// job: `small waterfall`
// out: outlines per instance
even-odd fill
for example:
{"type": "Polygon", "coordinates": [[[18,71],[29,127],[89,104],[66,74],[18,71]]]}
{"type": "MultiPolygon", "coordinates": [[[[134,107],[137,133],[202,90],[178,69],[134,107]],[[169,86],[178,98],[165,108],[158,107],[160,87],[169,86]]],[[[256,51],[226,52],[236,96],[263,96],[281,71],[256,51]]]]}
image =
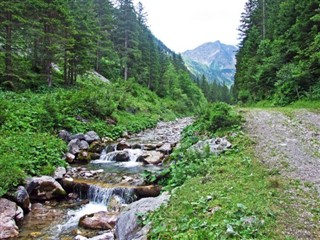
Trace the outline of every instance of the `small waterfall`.
{"type": "Polygon", "coordinates": [[[125,149],[123,150],[117,150],[112,152],[108,152],[104,150],[101,154],[100,158],[98,160],[92,161],[90,162],[93,163],[101,163],[118,162],[122,163],[127,162],[135,163],[143,159],[143,151],[140,149],[125,149]]]}
{"type": "Polygon", "coordinates": [[[135,200],[135,196],[134,191],[132,188],[119,187],[111,188],[102,188],[98,186],[92,185],[90,185],[88,193],[88,198],[90,202],[92,202],[102,204],[107,206],[109,203],[112,196],[116,197],[118,201],[122,204],[125,204],[133,202],[135,200]]]}

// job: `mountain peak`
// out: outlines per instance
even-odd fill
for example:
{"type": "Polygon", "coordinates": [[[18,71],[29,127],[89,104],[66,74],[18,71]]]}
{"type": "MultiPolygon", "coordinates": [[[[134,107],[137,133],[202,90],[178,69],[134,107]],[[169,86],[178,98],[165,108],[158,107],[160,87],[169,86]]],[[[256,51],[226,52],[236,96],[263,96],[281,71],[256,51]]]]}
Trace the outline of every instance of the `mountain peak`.
{"type": "Polygon", "coordinates": [[[205,75],[209,82],[215,81],[221,84],[225,84],[231,86],[234,80],[235,66],[236,61],[235,56],[237,49],[238,48],[232,45],[226,45],[218,40],[214,42],[208,42],[201,45],[192,50],[185,51],[182,55],[184,59],[187,66],[192,73],[197,76],[205,75]]]}

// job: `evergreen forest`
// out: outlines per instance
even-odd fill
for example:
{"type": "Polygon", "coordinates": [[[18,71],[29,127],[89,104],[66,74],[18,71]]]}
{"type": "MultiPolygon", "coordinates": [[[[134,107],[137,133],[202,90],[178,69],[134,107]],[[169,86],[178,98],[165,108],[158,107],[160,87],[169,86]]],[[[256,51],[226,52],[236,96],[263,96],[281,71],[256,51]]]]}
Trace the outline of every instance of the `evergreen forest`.
{"type": "Polygon", "coordinates": [[[237,61],[234,91],[237,99],[242,102],[256,102],[264,100],[269,100],[278,105],[285,105],[303,98],[310,99],[319,99],[320,81],[319,82],[320,71],[320,9],[318,0],[307,0],[303,1],[293,0],[248,0],[245,5],[245,9],[241,17],[241,23],[239,28],[241,41],[240,44],[240,49],[237,55],[237,61]]]}

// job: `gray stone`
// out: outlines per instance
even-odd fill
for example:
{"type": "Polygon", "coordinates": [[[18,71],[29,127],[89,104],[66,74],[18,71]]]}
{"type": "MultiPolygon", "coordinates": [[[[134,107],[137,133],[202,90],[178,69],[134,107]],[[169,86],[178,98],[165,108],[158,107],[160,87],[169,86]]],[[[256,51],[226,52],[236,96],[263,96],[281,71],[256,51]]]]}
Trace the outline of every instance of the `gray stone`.
{"type": "Polygon", "coordinates": [[[24,212],[28,213],[31,209],[31,205],[29,195],[27,191],[24,186],[19,186],[15,192],[9,193],[7,195],[8,198],[13,201],[24,210],[24,212]]]}
{"type": "Polygon", "coordinates": [[[170,154],[172,151],[172,147],[170,143],[164,143],[161,147],[157,149],[159,151],[165,154],[170,154]]]}
{"type": "Polygon", "coordinates": [[[204,141],[200,141],[192,146],[187,150],[190,150],[199,152],[203,152],[208,148],[211,153],[215,153],[217,154],[226,150],[232,147],[231,143],[225,138],[215,138],[213,139],[206,140],[204,141]]]}
{"type": "Polygon", "coordinates": [[[71,153],[69,153],[69,152],[65,154],[65,158],[68,163],[73,163],[75,159],[75,155],[71,153]]]}
{"type": "Polygon", "coordinates": [[[44,176],[40,177],[34,177],[27,180],[27,186],[26,188],[30,197],[30,199],[37,200],[47,200],[59,198],[66,196],[66,192],[65,191],[59,183],[53,178],[49,176],[44,176]]]}
{"type": "Polygon", "coordinates": [[[89,144],[95,141],[100,141],[100,137],[99,136],[96,132],[92,131],[90,131],[86,133],[85,136],[85,142],[86,140],[89,144]]]}
{"type": "Polygon", "coordinates": [[[59,180],[63,178],[67,171],[66,170],[64,167],[57,167],[54,173],[54,179],[59,180]]]}
{"type": "Polygon", "coordinates": [[[71,139],[71,135],[68,131],[64,130],[60,130],[58,134],[59,135],[57,136],[63,140],[68,143],[71,139]]]}
{"type": "Polygon", "coordinates": [[[119,142],[116,147],[116,150],[122,150],[126,149],[131,148],[130,144],[129,144],[124,140],[123,140],[119,142]]]}
{"type": "Polygon", "coordinates": [[[80,151],[81,150],[85,150],[89,149],[89,145],[87,141],[83,140],[81,140],[79,144],[80,151]]]}
{"type": "Polygon", "coordinates": [[[144,161],[150,164],[156,164],[154,165],[161,163],[161,162],[163,158],[164,157],[162,153],[158,151],[145,151],[143,152],[144,160],[144,161]]]}
{"type": "Polygon", "coordinates": [[[71,137],[72,140],[77,139],[81,140],[85,140],[85,135],[81,133],[73,135],[71,137]]]}
{"type": "Polygon", "coordinates": [[[75,139],[71,140],[68,144],[68,149],[69,153],[73,154],[74,155],[80,152],[80,142],[82,142],[78,139],[75,139]]]}
{"type": "Polygon", "coordinates": [[[170,197],[166,192],[161,195],[155,198],[144,198],[135,202],[131,203],[120,215],[118,220],[116,224],[115,233],[118,240],[123,240],[134,239],[137,237],[144,239],[137,235],[141,235],[141,229],[139,223],[138,214],[145,214],[150,211],[154,211],[155,210],[168,201],[170,197]]]}

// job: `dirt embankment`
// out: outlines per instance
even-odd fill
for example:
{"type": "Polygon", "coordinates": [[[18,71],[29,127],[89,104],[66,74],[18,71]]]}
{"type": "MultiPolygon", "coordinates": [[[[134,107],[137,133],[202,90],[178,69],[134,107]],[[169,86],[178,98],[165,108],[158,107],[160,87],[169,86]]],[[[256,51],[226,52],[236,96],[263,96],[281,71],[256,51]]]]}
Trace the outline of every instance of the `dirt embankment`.
{"type": "Polygon", "coordinates": [[[246,122],[245,127],[247,132],[255,143],[255,153],[257,158],[262,162],[271,170],[275,172],[279,172],[280,176],[294,183],[288,188],[283,189],[285,199],[278,204],[284,208],[281,221],[284,226],[284,235],[292,237],[295,239],[320,239],[319,219],[320,173],[320,114],[315,113],[304,110],[291,111],[286,114],[275,110],[265,110],[252,109],[244,111],[246,122]]]}

